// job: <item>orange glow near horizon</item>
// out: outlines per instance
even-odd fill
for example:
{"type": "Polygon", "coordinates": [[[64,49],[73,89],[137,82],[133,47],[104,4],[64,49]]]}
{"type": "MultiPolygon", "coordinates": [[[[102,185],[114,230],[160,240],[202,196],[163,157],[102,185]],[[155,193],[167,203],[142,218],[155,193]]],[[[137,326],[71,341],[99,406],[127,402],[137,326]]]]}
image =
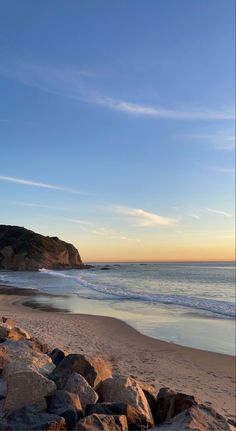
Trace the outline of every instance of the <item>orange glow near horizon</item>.
{"type": "Polygon", "coordinates": [[[220,261],[235,261],[235,250],[234,241],[225,243],[217,241],[213,244],[201,245],[197,244],[188,246],[184,245],[175,246],[161,247],[157,247],[149,246],[146,244],[141,247],[135,249],[134,247],[116,247],[106,247],[107,244],[100,247],[96,243],[96,247],[91,246],[90,248],[84,247],[81,243],[80,251],[84,262],[130,262],[134,261],[147,262],[187,262],[220,261]]]}

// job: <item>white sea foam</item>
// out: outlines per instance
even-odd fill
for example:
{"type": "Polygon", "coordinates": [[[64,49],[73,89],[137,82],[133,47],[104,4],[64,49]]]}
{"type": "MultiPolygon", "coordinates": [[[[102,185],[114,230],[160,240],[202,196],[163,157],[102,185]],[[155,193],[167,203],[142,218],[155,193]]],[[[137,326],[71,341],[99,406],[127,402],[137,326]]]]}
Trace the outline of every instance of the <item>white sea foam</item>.
{"type": "Polygon", "coordinates": [[[51,271],[42,268],[40,272],[53,276],[67,278],[75,280],[79,285],[92,290],[118,298],[121,300],[138,300],[148,302],[176,305],[189,308],[208,311],[216,314],[230,318],[235,318],[235,307],[234,303],[227,301],[222,301],[206,298],[191,296],[168,294],[134,292],[121,287],[96,284],[89,282],[81,276],[66,274],[60,271],[51,271]]]}
{"type": "Polygon", "coordinates": [[[2,282],[7,283],[8,281],[7,280],[7,276],[2,274],[0,274],[0,284],[2,282]]]}

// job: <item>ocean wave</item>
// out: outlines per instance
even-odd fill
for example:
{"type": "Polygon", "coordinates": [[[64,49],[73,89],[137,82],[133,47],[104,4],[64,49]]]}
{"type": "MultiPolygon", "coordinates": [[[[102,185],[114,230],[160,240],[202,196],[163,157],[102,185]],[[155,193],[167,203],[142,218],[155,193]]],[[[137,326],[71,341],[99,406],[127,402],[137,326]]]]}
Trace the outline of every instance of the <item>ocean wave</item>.
{"type": "Polygon", "coordinates": [[[105,294],[114,296],[121,300],[139,300],[147,302],[153,302],[172,305],[176,305],[209,312],[230,318],[235,318],[235,304],[227,301],[222,301],[206,298],[192,296],[188,296],[169,294],[165,294],[137,292],[126,290],[121,287],[115,287],[104,285],[95,284],[87,281],[81,276],[71,275],[56,271],[48,270],[43,268],[38,271],[52,276],[61,277],[76,280],[79,285],[96,291],[105,294]]]}

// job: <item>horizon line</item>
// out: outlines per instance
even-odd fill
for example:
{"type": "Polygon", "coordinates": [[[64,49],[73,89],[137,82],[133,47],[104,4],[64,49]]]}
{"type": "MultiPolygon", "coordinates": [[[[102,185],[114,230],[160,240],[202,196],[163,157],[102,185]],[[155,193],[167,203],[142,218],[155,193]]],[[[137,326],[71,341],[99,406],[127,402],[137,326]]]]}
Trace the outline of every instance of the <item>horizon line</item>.
{"type": "Polygon", "coordinates": [[[236,263],[235,259],[200,259],[180,260],[181,259],[174,260],[162,259],[164,260],[157,259],[159,260],[84,260],[83,263],[182,263],[187,262],[185,263],[190,263],[219,262],[231,262],[236,264],[236,263]]]}

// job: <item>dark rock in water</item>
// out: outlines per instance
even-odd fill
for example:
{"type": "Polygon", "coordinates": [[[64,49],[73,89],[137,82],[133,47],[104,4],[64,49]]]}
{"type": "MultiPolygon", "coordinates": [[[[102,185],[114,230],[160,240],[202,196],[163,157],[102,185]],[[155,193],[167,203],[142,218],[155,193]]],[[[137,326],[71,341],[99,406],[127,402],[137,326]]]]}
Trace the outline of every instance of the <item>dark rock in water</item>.
{"type": "Polygon", "coordinates": [[[92,414],[94,415],[88,416],[82,420],[77,424],[76,430],[79,431],[128,431],[128,429],[127,420],[125,416],[111,416],[92,414]]]}
{"type": "Polygon", "coordinates": [[[182,393],[177,393],[173,391],[168,388],[161,388],[157,395],[156,414],[155,416],[157,424],[164,422],[166,419],[170,419],[182,412],[199,403],[199,401],[193,396],[182,393]]]}
{"type": "Polygon", "coordinates": [[[79,396],[82,407],[84,411],[87,405],[88,404],[92,404],[96,403],[98,399],[98,395],[97,394],[94,390],[88,383],[83,376],[77,373],[72,373],[74,374],[71,374],[64,388],[65,390],[76,394],[79,396]]]}
{"type": "Polygon", "coordinates": [[[31,406],[27,406],[17,410],[9,414],[4,416],[0,423],[0,430],[5,431],[61,431],[66,430],[65,419],[56,415],[40,411],[35,408],[31,406]]]}
{"type": "Polygon", "coordinates": [[[65,357],[65,353],[61,350],[57,348],[54,348],[52,352],[51,351],[49,355],[51,358],[53,363],[57,366],[65,357]]]}
{"type": "Polygon", "coordinates": [[[56,384],[58,389],[63,389],[67,381],[71,374],[76,373],[80,374],[86,379],[90,386],[94,387],[100,382],[110,376],[111,376],[111,371],[106,362],[101,360],[97,359],[90,360],[85,356],[81,354],[70,354],[65,357],[51,374],[50,377],[56,384]]]}
{"type": "Polygon", "coordinates": [[[101,267],[100,270],[108,270],[112,269],[108,266],[103,266],[105,267],[101,267]]]}
{"type": "Polygon", "coordinates": [[[5,342],[7,339],[8,338],[2,337],[0,337],[0,344],[5,342]]]}
{"type": "Polygon", "coordinates": [[[55,394],[50,400],[48,408],[48,412],[64,417],[66,424],[68,430],[74,429],[75,426],[79,420],[83,417],[83,413],[79,397],[75,394],[62,390],[58,390],[55,394]]]}
{"type": "Polygon", "coordinates": [[[210,407],[200,404],[198,405],[194,405],[190,408],[182,412],[170,419],[168,419],[163,423],[153,428],[149,431],[183,431],[181,430],[190,431],[230,431],[230,427],[225,418],[219,414],[213,409],[210,407]]]}
{"type": "Polygon", "coordinates": [[[9,270],[19,270],[23,271],[34,270],[38,270],[39,268],[58,269],[82,268],[86,268],[89,266],[83,264],[78,251],[73,245],[65,242],[55,237],[44,236],[22,227],[5,225],[0,225],[0,269],[9,270]]]}

